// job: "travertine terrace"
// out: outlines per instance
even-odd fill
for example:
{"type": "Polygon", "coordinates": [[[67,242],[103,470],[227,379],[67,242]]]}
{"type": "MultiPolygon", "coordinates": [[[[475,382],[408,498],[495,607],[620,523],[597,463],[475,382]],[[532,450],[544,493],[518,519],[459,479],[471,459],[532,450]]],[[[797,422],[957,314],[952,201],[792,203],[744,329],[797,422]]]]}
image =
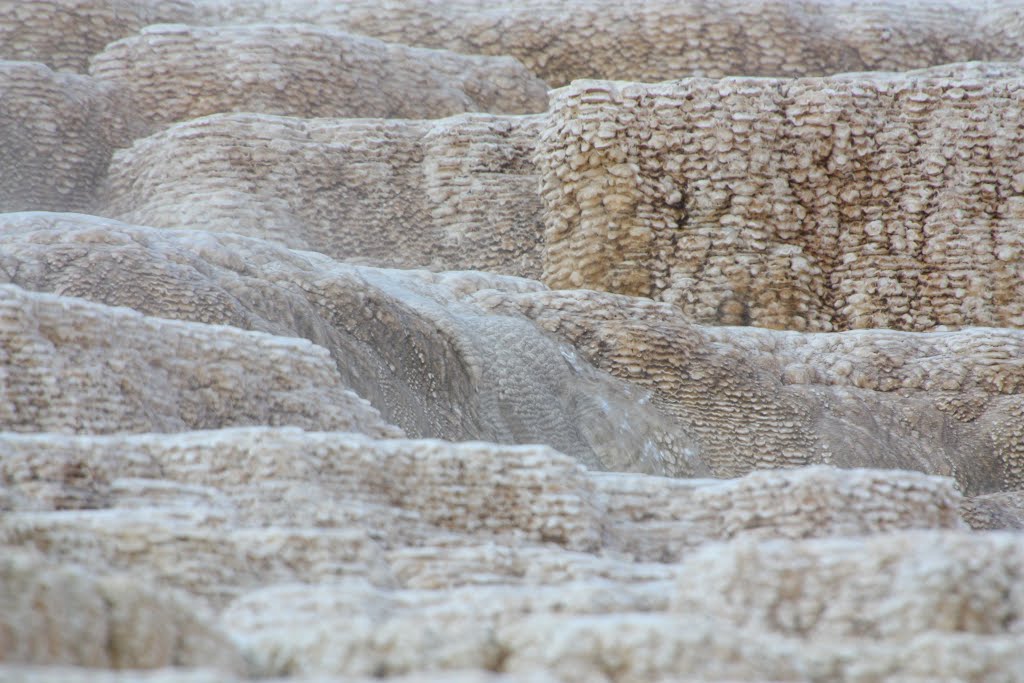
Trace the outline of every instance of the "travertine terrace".
{"type": "Polygon", "coordinates": [[[0,0],[0,683],[429,682],[1024,683],[1024,6],[1014,0],[722,0],[390,0],[0,0]]]}

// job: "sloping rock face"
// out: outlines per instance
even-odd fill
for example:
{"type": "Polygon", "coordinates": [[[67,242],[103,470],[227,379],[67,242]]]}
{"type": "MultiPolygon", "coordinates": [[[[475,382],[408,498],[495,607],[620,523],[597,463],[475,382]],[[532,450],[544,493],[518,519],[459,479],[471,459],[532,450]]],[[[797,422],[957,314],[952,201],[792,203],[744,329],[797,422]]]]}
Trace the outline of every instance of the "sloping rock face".
{"type": "Polygon", "coordinates": [[[536,191],[538,180],[533,163],[535,142],[542,122],[539,116],[507,117],[473,115],[437,120],[376,119],[370,120],[311,120],[252,114],[231,114],[180,123],[116,153],[104,186],[100,191],[98,213],[134,223],[163,227],[189,227],[244,234],[365,264],[439,270],[480,270],[539,279],[541,274],[542,205],[536,191]]]}
{"type": "Polygon", "coordinates": [[[0,682],[170,683],[228,681],[703,682],[1024,683],[1024,236],[1023,14],[1017,2],[606,2],[222,0],[0,0],[0,117],[0,682]]]}
{"type": "Polygon", "coordinates": [[[0,59],[43,63],[54,70],[85,72],[91,57],[102,51],[107,44],[121,38],[132,35],[144,27],[153,24],[195,21],[198,17],[197,8],[191,0],[111,0],[107,2],[92,0],[69,0],[57,3],[50,0],[3,0],[0,7],[0,59]]]}
{"type": "Polygon", "coordinates": [[[497,113],[530,113],[546,109],[548,88],[514,59],[467,56],[443,50],[417,49],[303,24],[219,27],[155,26],[113,43],[91,60],[89,73],[99,81],[124,88],[140,116],[153,123],[164,124],[228,111],[259,111],[263,113],[313,117],[436,118],[469,111],[491,111],[497,113]]]}
{"type": "Polygon", "coordinates": [[[515,56],[554,87],[583,77],[656,82],[685,74],[714,77],[741,74],[755,76],[805,76],[867,70],[906,70],[953,62],[1020,59],[1018,42],[1024,16],[1018,3],[1001,0],[973,3],[928,0],[918,3],[889,0],[867,4],[846,0],[822,3],[816,0],[762,0],[758,2],[693,0],[626,3],[609,0],[571,0],[561,3],[532,0],[520,2],[401,0],[383,5],[367,0],[335,4],[309,0],[211,0],[205,4],[205,15],[215,22],[310,21],[413,45],[451,48],[460,52],[515,56]]]}
{"type": "Polygon", "coordinates": [[[78,300],[30,293],[7,286],[0,297],[2,304],[5,397],[0,406],[0,422],[6,430],[18,431],[106,433],[114,431],[172,431],[218,427],[235,424],[292,424],[313,428],[326,423],[343,430],[362,431],[379,436],[395,435],[401,432],[383,422],[371,405],[341,387],[325,349],[284,338],[242,332],[236,328],[207,326],[145,318],[136,312],[110,308],[78,300]]]}
{"type": "Polygon", "coordinates": [[[85,76],[53,71],[45,65],[36,62],[0,61],[0,129],[4,142],[0,152],[0,211],[30,210],[87,211],[94,202],[97,185],[102,181],[114,150],[129,144],[134,137],[146,133],[128,114],[128,105],[117,93],[85,76]]]}

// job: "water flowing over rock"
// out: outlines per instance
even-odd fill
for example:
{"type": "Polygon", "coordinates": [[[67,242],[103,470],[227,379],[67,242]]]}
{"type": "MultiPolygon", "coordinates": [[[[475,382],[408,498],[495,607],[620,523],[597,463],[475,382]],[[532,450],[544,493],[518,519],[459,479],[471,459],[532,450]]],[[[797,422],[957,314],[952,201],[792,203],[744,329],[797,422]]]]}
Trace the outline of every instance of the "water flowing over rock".
{"type": "Polygon", "coordinates": [[[647,683],[1024,683],[1024,48],[1024,9],[1009,0],[508,1],[460,0],[0,0],[0,683],[284,683],[647,683]]]}

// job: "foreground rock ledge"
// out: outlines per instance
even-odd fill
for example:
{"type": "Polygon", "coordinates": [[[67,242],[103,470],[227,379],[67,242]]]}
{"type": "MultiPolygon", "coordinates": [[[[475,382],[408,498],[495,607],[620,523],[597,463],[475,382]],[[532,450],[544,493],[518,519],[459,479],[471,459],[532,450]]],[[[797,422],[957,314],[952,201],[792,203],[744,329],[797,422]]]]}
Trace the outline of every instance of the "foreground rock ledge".
{"type": "MultiPolygon", "coordinates": [[[[1017,666],[1024,599],[1018,580],[1024,569],[1024,544],[1018,535],[968,532],[956,511],[960,501],[948,479],[901,472],[818,468],[756,473],[735,481],[679,480],[640,475],[592,473],[548,448],[373,439],[363,435],[249,428],[168,435],[77,436],[50,434],[0,436],[0,500],[7,500],[0,537],[9,558],[49,557],[35,582],[49,576],[100,577],[129,572],[139,580],[189,592],[207,621],[181,623],[186,643],[200,637],[198,629],[217,629],[237,644],[248,673],[260,675],[367,675],[462,669],[529,674],[548,668],[565,680],[635,681],[670,674],[722,679],[804,680],[800,672],[846,677],[854,661],[868,661],[878,676],[899,671],[906,653],[922,676],[948,673],[949,660],[932,660],[937,647],[961,651],[952,668],[970,681],[1017,666]],[[898,629],[886,616],[893,600],[904,601],[898,629]],[[786,582],[744,579],[743,574],[785,573],[786,582]],[[819,630],[838,638],[809,645],[819,630]],[[712,595],[700,587],[722,584],[712,595]]],[[[74,622],[58,620],[58,631],[47,631],[7,605],[0,612],[19,646],[14,660],[48,662],[38,638],[69,638],[64,663],[88,664],[91,651],[70,647],[74,622]]],[[[222,649],[175,656],[174,663],[232,668],[239,665],[222,649]]],[[[151,638],[146,629],[126,632],[117,652],[145,652],[132,637],[151,638]]],[[[126,665],[161,666],[161,659],[137,659],[126,665]]],[[[22,600],[18,593],[3,594],[0,600],[22,600]]]]}

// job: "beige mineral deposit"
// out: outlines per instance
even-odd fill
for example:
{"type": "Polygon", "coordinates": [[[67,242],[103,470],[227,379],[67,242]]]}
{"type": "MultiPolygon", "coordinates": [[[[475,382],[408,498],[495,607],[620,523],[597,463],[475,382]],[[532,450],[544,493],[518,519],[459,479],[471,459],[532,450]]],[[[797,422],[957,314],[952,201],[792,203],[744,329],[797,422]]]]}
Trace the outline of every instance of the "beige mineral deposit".
{"type": "Polygon", "coordinates": [[[1017,0],[564,0],[0,0],[0,683],[1024,683],[1024,10],[1017,0]]]}

